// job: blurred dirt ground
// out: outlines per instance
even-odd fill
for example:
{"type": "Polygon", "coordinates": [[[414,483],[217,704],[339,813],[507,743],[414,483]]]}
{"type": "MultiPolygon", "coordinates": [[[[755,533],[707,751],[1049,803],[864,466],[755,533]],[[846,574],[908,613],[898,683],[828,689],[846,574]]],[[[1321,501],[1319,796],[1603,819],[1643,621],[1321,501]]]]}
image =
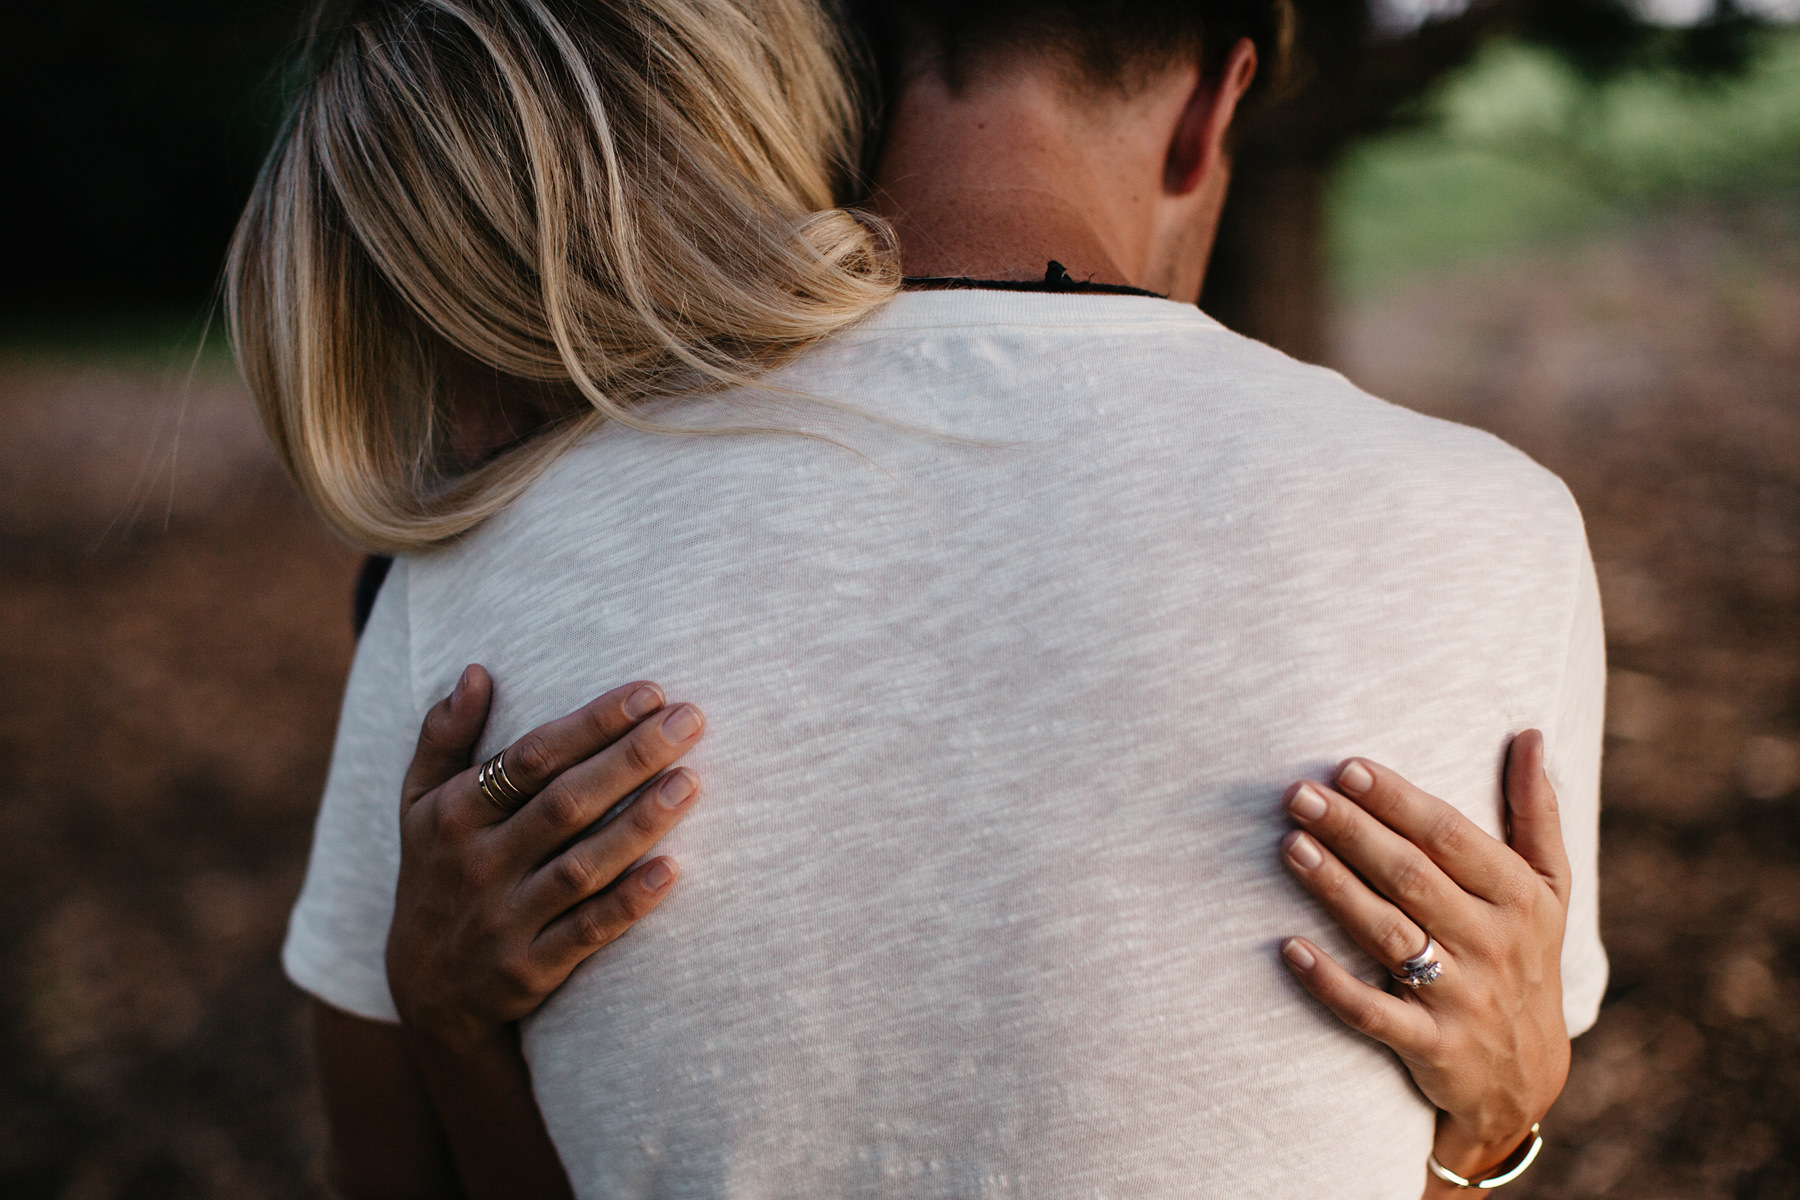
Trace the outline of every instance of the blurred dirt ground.
{"type": "MultiPolygon", "coordinates": [[[[28,1200],[315,1196],[317,1134],[295,996],[280,977],[275,950],[298,881],[349,653],[348,591],[356,560],[310,522],[268,458],[239,387],[213,369],[188,386],[178,373],[13,358],[0,364],[0,759],[0,1195],[28,1200]]],[[[1607,606],[1613,669],[1606,778],[1602,908],[1615,974],[1601,1025],[1578,1043],[1572,1083],[1548,1125],[1545,1158],[1512,1192],[1524,1197],[1786,1198],[1800,1196],[1800,213],[1769,207],[1671,215],[1601,241],[1438,277],[1348,308],[1340,324],[1340,365],[1366,387],[1405,404],[1495,430],[1563,475],[1586,510],[1607,606]]]]}

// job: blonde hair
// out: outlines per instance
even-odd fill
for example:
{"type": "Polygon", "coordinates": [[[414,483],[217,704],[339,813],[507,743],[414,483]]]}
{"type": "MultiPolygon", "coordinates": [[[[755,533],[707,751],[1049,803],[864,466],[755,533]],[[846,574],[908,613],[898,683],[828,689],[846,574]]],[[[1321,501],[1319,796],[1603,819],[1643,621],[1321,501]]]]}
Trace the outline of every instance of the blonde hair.
{"type": "Polygon", "coordinates": [[[337,26],[315,30],[311,69],[240,221],[227,264],[227,304],[233,345],[284,465],[330,523],[353,541],[385,551],[411,551],[466,532],[511,502],[562,451],[604,419],[662,431],[635,411],[646,398],[746,383],[880,306],[900,284],[897,257],[885,226],[834,204],[858,158],[857,123],[839,42],[815,0],[368,0],[337,26]],[[483,463],[459,463],[450,443],[448,380],[473,361],[530,394],[529,433],[483,463]]]}

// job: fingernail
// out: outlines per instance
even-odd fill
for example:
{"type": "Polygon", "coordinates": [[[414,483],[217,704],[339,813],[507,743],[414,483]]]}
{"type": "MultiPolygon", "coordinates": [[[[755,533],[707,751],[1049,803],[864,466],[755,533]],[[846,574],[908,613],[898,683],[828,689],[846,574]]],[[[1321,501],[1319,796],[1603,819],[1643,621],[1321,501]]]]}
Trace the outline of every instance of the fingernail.
{"type": "Polygon", "coordinates": [[[1312,838],[1297,830],[1284,839],[1284,848],[1291,859],[1302,868],[1307,870],[1316,869],[1324,861],[1319,848],[1312,838]]]}
{"type": "Polygon", "coordinates": [[[667,776],[659,786],[657,801],[666,809],[673,810],[679,808],[692,798],[697,790],[697,778],[687,769],[678,769],[667,776]]]}
{"type": "Polygon", "coordinates": [[[675,708],[665,719],[662,726],[663,734],[672,742],[685,742],[698,734],[702,726],[702,720],[698,710],[691,705],[684,704],[675,708]]]}
{"type": "Polygon", "coordinates": [[[1323,817],[1327,811],[1327,803],[1323,795],[1309,783],[1301,786],[1289,801],[1288,808],[1293,815],[1301,820],[1314,821],[1323,817]]]}
{"type": "Polygon", "coordinates": [[[624,714],[633,721],[639,720],[653,712],[663,704],[663,695],[655,685],[646,684],[633,692],[627,699],[623,707],[624,714]]]}
{"type": "Polygon", "coordinates": [[[648,891],[659,892],[667,888],[674,881],[675,871],[667,859],[659,859],[646,866],[640,877],[643,885],[648,891]]]}
{"type": "Polygon", "coordinates": [[[1343,767],[1337,778],[1338,785],[1344,791],[1353,795],[1360,795],[1367,792],[1374,785],[1374,777],[1365,765],[1356,760],[1352,760],[1343,767]]]}
{"type": "Polygon", "coordinates": [[[1285,958],[1297,969],[1303,971],[1310,971],[1316,966],[1316,959],[1306,946],[1297,939],[1289,939],[1282,945],[1282,952],[1285,958]]]}

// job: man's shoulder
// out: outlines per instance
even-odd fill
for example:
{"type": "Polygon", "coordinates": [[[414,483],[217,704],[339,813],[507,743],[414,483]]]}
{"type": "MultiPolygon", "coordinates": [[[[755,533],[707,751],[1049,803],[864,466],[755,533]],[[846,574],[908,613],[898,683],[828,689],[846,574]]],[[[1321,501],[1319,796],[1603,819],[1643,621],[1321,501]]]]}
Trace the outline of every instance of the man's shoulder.
{"type": "Polygon", "coordinates": [[[1169,328],[1120,359],[1112,384],[1125,394],[1156,398],[1159,421],[1228,466],[1235,461],[1248,470],[1281,469],[1330,474],[1361,489],[1458,508],[1482,509],[1501,506],[1580,522],[1574,502],[1562,480],[1520,450],[1489,432],[1407,408],[1369,393],[1336,370],[1298,360],[1274,348],[1209,322],[1206,328],[1169,328]]]}
{"type": "MultiPolygon", "coordinates": [[[[1387,403],[1330,369],[1303,362],[1229,330],[1192,307],[1151,300],[1030,296],[1027,302],[903,303],[862,331],[821,348],[774,378],[777,388],[687,398],[654,414],[675,424],[788,428],[785,436],[670,437],[605,426],[556,462],[507,513],[467,541],[473,547],[529,524],[542,537],[561,532],[586,545],[599,525],[616,531],[672,506],[694,523],[745,523],[817,496],[878,488],[883,479],[951,469],[949,463],[1003,462],[1028,475],[1062,455],[1069,470],[1104,487],[1151,477],[1174,489],[1160,503],[1220,503],[1289,513],[1375,514],[1407,526],[1536,518],[1579,532],[1579,515],[1558,478],[1491,434],[1387,403]],[[791,437],[818,422],[826,438],[791,437]]],[[[614,538],[627,559],[636,553],[630,538],[614,538]]]]}
{"type": "Polygon", "coordinates": [[[1080,460],[1084,473],[1107,468],[1130,472],[1151,459],[1162,462],[1156,477],[1214,497],[1222,487],[1247,504],[1313,512],[1349,502],[1348,512],[1377,512],[1431,525],[1507,517],[1549,522],[1546,532],[1579,533],[1579,515],[1563,483],[1520,451],[1486,432],[1402,407],[1370,394],[1335,370],[1304,362],[1229,329],[1192,306],[1142,298],[962,293],[906,294],[864,327],[812,357],[804,381],[855,406],[872,402],[909,423],[1024,445],[1050,440],[1080,460]]]}

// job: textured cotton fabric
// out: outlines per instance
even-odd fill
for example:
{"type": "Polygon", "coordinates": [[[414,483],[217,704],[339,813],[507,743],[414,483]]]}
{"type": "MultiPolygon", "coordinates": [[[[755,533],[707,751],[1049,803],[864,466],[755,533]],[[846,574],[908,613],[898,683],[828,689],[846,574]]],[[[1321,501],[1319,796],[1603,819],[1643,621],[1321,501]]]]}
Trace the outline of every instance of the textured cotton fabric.
{"type": "MultiPolygon", "coordinates": [[[[423,713],[475,661],[499,681],[482,756],[622,681],[645,676],[706,710],[710,732],[689,760],[706,781],[698,806],[661,848],[681,861],[683,878],[659,911],[584,966],[525,1027],[523,1041],[547,1123],[581,1197],[1195,1197],[1413,1200],[1420,1192],[1434,1115],[1391,1053],[1343,1027],[1295,985],[1277,956],[1282,936],[1307,934],[1373,981],[1382,978],[1279,866],[1282,789],[1355,753],[1387,762],[1498,834],[1503,747],[1517,730],[1544,727],[1576,877],[1564,960],[1568,1025],[1592,1022],[1606,977],[1595,911],[1597,792],[1604,674],[1597,594],[1579,513],[1558,480],[1491,436],[1401,410],[1224,329],[1191,307],[1154,299],[940,292],[911,294],[780,374],[780,385],[875,413],[888,424],[814,416],[841,444],[786,435],[668,437],[604,428],[566,456],[511,509],[457,545],[395,566],[353,668],[310,868],[284,953],[292,978],[328,1003],[377,1020],[395,1017],[381,965],[397,861],[397,795],[423,713]]],[[[675,419],[715,425],[760,402],[730,395],[672,406],[675,419]]]]}

